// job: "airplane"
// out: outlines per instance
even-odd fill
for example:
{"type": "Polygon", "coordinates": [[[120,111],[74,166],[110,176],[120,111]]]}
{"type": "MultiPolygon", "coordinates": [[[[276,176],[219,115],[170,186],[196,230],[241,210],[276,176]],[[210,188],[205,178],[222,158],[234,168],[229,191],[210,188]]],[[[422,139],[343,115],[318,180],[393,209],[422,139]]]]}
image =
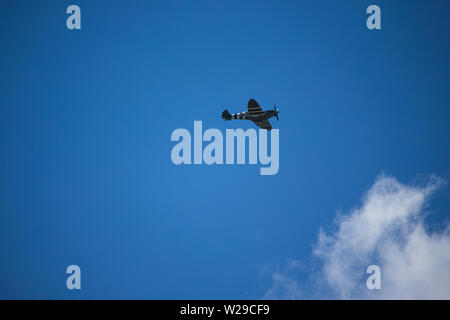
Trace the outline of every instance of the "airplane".
{"type": "Polygon", "coordinates": [[[263,111],[259,105],[253,98],[248,101],[248,110],[249,111],[235,114],[230,114],[228,110],[224,110],[222,114],[222,118],[227,121],[234,119],[244,119],[249,120],[255,123],[258,127],[271,131],[272,127],[268,119],[275,116],[279,120],[278,114],[279,114],[278,108],[274,104],[274,110],[269,110],[263,111]]]}

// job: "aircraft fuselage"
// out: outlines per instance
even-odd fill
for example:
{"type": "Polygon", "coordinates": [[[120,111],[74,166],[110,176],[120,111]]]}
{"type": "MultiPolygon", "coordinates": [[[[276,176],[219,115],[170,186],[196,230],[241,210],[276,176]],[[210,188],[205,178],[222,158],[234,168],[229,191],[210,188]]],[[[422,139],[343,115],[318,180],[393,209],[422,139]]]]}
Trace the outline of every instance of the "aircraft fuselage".
{"type": "Polygon", "coordinates": [[[245,112],[233,114],[231,115],[231,119],[244,119],[248,120],[255,121],[267,120],[276,115],[276,111],[274,110],[266,110],[265,112],[264,110],[264,115],[260,116],[255,116],[248,113],[250,112],[245,112]]]}

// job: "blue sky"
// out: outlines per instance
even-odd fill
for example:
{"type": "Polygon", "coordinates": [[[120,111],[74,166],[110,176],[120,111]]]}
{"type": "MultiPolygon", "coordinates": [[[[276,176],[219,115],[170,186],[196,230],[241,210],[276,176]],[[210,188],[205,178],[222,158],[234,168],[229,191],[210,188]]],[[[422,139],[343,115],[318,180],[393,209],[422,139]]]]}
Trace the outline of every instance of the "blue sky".
{"type": "MultiPolygon", "coordinates": [[[[450,78],[448,1],[354,1],[339,1],[2,1],[0,5],[0,242],[0,298],[101,299],[261,299],[272,286],[271,273],[292,260],[309,261],[320,228],[331,229],[336,212],[353,209],[382,172],[406,183],[419,183],[432,174],[448,179],[450,173],[449,82],[450,78]],[[179,127],[193,131],[193,120],[202,120],[204,129],[251,128],[252,122],[224,122],[219,115],[226,107],[232,112],[245,111],[248,98],[255,98],[263,107],[280,106],[280,122],[271,120],[273,126],[280,129],[280,171],[275,176],[260,176],[259,165],[175,166],[171,161],[171,132],[179,127]],[[82,271],[82,291],[66,290],[66,266],[78,264],[82,271]],[[372,3],[381,7],[382,30],[366,29],[366,8],[372,3]],[[71,4],[80,5],[82,30],[66,29],[66,8],[71,4]]],[[[434,194],[427,210],[433,213],[426,219],[429,230],[441,230],[449,218],[450,188],[444,185],[434,194]]],[[[309,271],[297,276],[297,283],[307,282],[309,271]]]]}

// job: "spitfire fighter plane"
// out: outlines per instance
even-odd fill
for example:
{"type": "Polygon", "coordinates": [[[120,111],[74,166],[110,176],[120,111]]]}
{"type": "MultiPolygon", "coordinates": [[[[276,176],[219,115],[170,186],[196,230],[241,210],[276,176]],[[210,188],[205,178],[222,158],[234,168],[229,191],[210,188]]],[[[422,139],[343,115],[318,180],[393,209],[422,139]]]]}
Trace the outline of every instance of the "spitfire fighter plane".
{"type": "Polygon", "coordinates": [[[249,111],[235,114],[230,114],[228,110],[224,110],[222,114],[222,118],[226,120],[239,119],[246,119],[251,121],[255,123],[259,127],[263,129],[271,130],[272,127],[268,119],[275,116],[279,121],[278,114],[279,112],[276,106],[274,106],[274,110],[269,110],[263,111],[259,105],[253,98],[248,101],[248,110],[249,111]]]}

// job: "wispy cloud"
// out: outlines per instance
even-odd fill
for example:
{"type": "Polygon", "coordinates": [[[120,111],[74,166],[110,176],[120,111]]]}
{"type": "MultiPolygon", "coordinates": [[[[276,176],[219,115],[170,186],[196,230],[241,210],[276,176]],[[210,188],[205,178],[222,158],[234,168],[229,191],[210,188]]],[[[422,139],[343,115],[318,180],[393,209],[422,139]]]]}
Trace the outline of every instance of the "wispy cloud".
{"type": "Polygon", "coordinates": [[[293,300],[302,298],[301,292],[296,278],[292,273],[298,270],[301,262],[294,260],[290,260],[283,266],[281,270],[277,270],[272,273],[272,279],[273,285],[264,295],[263,299],[274,299],[293,300]]]}
{"type": "MultiPolygon", "coordinates": [[[[393,299],[450,299],[450,228],[447,224],[442,232],[428,232],[425,226],[426,205],[432,192],[443,183],[442,179],[432,177],[426,186],[420,187],[402,184],[393,177],[380,176],[364,196],[361,206],[344,215],[336,217],[336,231],[328,234],[320,229],[317,244],[314,249],[313,256],[319,259],[321,263],[318,273],[315,273],[311,283],[323,285],[314,292],[315,296],[307,295],[310,298],[334,297],[348,299],[355,298],[359,299],[370,298],[393,299]],[[366,281],[368,276],[365,272],[367,265],[376,264],[381,267],[382,290],[367,290],[366,281]]],[[[294,281],[297,291],[300,292],[299,286],[295,280],[283,274],[274,274],[272,287],[267,293],[275,292],[275,288],[286,287],[290,293],[294,281]]],[[[312,288],[308,287],[308,292],[311,293],[312,288]]]]}

